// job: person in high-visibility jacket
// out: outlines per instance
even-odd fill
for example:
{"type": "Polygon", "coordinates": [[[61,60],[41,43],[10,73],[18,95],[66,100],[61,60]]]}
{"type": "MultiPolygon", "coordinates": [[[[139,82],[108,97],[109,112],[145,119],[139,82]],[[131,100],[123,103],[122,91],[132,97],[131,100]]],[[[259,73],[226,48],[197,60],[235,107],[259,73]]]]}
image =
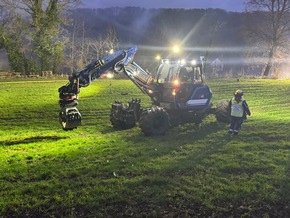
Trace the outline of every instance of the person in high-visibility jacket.
{"type": "Polygon", "coordinates": [[[230,121],[231,121],[228,133],[230,134],[237,135],[238,135],[242,125],[243,121],[246,117],[246,115],[251,115],[251,113],[247,103],[245,99],[243,99],[243,92],[242,90],[238,90],[234,93],[234,97],[230,100],[229,105],[230,121]]]}

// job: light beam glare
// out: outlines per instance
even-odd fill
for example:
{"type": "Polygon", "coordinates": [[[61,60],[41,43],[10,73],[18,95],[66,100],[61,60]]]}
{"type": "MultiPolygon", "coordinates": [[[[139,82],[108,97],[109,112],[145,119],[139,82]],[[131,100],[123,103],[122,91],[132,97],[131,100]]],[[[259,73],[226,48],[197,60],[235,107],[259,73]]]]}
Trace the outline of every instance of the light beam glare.
{"type": "MultiPolygon", "coordinates": [[[[267,49],[267,47],[262,47],[256,48],[244,46],[245,47],[241,47],[235,46],[237,47],[210,47],[212,48],[206,47],[187,47],[183,48],[184,51],[191,52],[202,52],[204,53],[206,51],[212,52],[216,52],[233,53],[231,52],[239,53],[247,51],[255,52],[259,53],[267,49]]],[[[138,45],[138,47],[140,50],[144,50],[156,52],[161,51],[169,52],[172,51],[172,47],[151,46],[148,45],[138,45]]]]}

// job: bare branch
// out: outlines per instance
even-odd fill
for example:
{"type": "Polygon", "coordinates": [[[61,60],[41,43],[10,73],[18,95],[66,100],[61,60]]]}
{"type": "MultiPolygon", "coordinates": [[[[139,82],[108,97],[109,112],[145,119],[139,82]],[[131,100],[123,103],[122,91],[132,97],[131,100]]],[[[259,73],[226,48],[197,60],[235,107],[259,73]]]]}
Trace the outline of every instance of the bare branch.
{"type": "Polygon", "coordinates": [[[268,45],[268,62],[265,70],[264,75],[268,76],[271,66],[275,64],[275,58],[276,54],[283,49],[288,42],[288,38],[290,31],[290,7],[289,0],[247,0],[247,11],[251,12],[251,17],[256,21],[249,23],[248,33],[253,37],[264,42],[268,45]]]}

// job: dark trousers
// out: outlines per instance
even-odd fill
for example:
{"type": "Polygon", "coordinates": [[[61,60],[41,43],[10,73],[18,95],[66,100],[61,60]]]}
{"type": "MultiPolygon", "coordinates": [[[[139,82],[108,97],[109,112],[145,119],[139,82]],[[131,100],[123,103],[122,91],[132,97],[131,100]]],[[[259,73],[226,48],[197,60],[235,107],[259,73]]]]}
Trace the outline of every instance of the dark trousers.
{"type": "Polygon", "coordinates": [[[231,116],[231,121],[229,129],[232,131],[239,132],[242,124],[243,122],[243,117],[237,117],[231,116]]]}

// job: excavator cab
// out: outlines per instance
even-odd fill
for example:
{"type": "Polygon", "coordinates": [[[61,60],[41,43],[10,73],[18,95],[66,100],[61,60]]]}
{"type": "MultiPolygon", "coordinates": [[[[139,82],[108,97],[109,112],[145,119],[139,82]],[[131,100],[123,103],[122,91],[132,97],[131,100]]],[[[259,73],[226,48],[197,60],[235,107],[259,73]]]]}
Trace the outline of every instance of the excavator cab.
{"type": "Polygon", "coordinates": [[[160,105],[168,110],[203,110],[209,108],[211,103],[210,102],[212,95],[210,89],[204,83],[202,68],[202,63],[195,60],[177,60],[163,59],[158,69],[157,74],[157,82],[164,88],[159,99],[160,105]]]}

